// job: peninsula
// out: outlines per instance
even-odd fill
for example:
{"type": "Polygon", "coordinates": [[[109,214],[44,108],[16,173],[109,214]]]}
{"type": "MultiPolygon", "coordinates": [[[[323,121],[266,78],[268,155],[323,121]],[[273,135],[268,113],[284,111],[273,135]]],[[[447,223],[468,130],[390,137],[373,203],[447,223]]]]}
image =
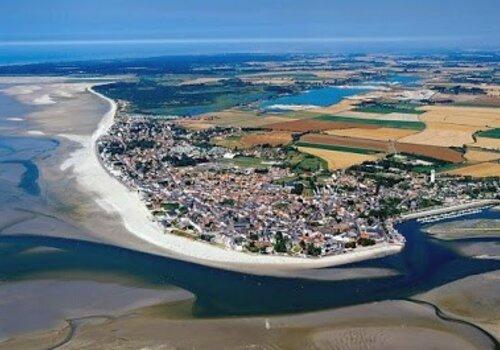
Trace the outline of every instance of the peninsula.
{"type": "Polygon", "coordinates": [[[190,129],[178,121],[144,116],[131,115],[126,112],[126,103],[120,102],[111,127],[97,139],[97,153],[105,169],[130,191],[136,192],[155,225],[157,233],[147,238],[171,250],[205,260],[212,260],[215,256],[227,262],[227,252],[232,252],[233,263],[290,264],[314,267],[337,265],[394,253],[403,248],[405,239],[394,227],[401,214],[418,213],[423,208],[454,205],[469,202],[474,199],[493,199],[496,180],[479,180],[456,177],[435,178],[429,174],[416,174],[410,170],[412,166],[427,164],[408,155],[395,154],[343,170],[331,171],[322,166],[315,157],[300,152],[300,148],[284,143],[267,143],[237,150],[217,144],[217,140],[228,139],[241,134],[241,128],[215,126],[203,129],[190,129]],[[210,259],[205,248],[214,253],[210,259]],[[378,176],[370,176],[376,169],[378,176]]]}

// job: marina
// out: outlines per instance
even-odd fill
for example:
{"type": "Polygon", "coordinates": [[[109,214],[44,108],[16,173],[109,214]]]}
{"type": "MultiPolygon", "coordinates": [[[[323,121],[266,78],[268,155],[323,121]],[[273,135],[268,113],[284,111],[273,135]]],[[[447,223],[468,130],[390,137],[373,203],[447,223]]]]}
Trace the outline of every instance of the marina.
{"type": "Polygon", "coordinates": [[[483,206],[475,208],[472,208],[454,211],[449,212],[444,214],[432,215],[418,219],[417,218],[417,222],[422,223],[431,223],[449,219],[459,218],[459,217],[473,214],[477,214],[481,212],[486,209],[491,207],[491,205],[489,206],[483,206]]]}

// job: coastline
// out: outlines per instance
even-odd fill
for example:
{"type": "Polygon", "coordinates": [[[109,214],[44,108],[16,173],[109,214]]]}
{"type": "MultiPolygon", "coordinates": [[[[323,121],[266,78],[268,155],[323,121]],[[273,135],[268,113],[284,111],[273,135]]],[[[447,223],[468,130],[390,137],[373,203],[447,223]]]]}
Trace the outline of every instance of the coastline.
{"type": "Polygon", "coordinates": [[[356,251],[343,254],[318,258],[307,258],[272,255],[262,255],[240,252],[215,246],[187,238],[174,235],[163,232],[160,226],[152,220],[151,215],[141,200],[139,193],[131,190],[109,174],[99,161],[96,146],[96,140],[112,125],[117,106],[113,100],[97,92],[92,88],[95,84],[86,88],[89,92],[109,103],[110,107],[99,123],[96,130],[89,136],[81,136],[66,134],[58,135],[79,143],[83,147],[73,152],[70,156],[61,166],[61,170],[72,169],[75,174],[79,185],[96,195],[96,203],[110,214],[118,214],[129,232],[145,241],[163,249],[174,257],[193,262],[225,268],[238,268],[244,266],[265,266],[276,268],[306,269],[328,267],[342,265],[399,253],[404,246],[400,244],[381,244],[371,247],[356,248],[356,251]]]}

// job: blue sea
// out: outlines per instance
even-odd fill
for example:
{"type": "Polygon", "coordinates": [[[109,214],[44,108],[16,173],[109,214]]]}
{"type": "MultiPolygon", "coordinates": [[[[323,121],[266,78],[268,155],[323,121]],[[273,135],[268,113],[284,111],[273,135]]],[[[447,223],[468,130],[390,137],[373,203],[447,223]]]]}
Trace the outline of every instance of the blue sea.
{"type": "Polygon", "coordinates": [[[210,54],[210,50],[191,48],[187,46],[185,51],[179,45],[137,44],[63,44],[59,45],[51,44],[44,45],[40,44],[13,45],[0,46],[0,65],[24,64],[54,62],[83,61],[101,59],[138,58],[151,57],[165,55],[177,55],[187,53],[198,54],[206,52],[210,54]]]}
{"type": "Polygon", "coordinates": [[[139,58],[173,55],[225,54],[230,53],[266,53],[270,54],[297,53],[330,53],[334,54],[345,53],[375,52],[384,53],[406,53],[411,54],[445,52],[441,49],[432,49],[427,46],[415,45],[415,43],[399,43],[395,47],[394,43],[345,42],[297,41],[288,42],[276,40],[266,41],[252,40],[234,41],[158,41],[118,42],[114,41],[92,42],[78,41],[70,42],[31,42],[10,43],[0,42],[0,65],[91,60],[96,59],[139,58]]]}
{"type": "Polygon", "coordinates": [[[0,44],[0,65],[24,64],[35,63],[79,61],[102,59],[140,58],[170,55],[195,55],[241,53],[323,52],[320,46],[308,44],[300,45],[295,48],[279,43],[254,43],[250,42],[236,43],[201,42],[151,43],[121,43],[117,42],[101,43],[76,43],[59,44],[51,43],[44,44],[40,43],[33,44],[5,45],[0,44]]]}

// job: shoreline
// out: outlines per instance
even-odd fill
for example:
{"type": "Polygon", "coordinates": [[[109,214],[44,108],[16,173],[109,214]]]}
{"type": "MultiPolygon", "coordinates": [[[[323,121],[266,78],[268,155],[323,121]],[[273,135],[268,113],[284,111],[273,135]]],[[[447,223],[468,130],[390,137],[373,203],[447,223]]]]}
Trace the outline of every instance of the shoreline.
{"type": "Polygon", "coordinates": [[[97,92],[92,88],[96,85],[90,85],[86,90],[110,104],[110,109],[105,113],[94,132],[89,137],[65,134],[58,135],[79,143],[82,147],[72,153],[68,159],[61,165],[61,170],[72,169],[76,176],[77,183],[97,196],[95,202],[109,213],[120,215],[124,225],[129,232],[145,241],[163,249],[174,257],[197,263],[231,269],[245,267],[266,266],[278,269],[282,268],[305,269],[329,267],[342,265],[399,253],[405,245],[397,244],[381,244],[370,247],[357,248],[354,252],[318,258],[308,258],[274,255],[262,255],[240,252],[214,246],[209,244],[163,232],[160,226],[152,220],[151,215],[142,201],[138,192],[131,190],[108,173],[101,163],[97,153],[96,144],[97,139],[106,132],[113,123],[117,107],[115,101],[97,92]]]}

